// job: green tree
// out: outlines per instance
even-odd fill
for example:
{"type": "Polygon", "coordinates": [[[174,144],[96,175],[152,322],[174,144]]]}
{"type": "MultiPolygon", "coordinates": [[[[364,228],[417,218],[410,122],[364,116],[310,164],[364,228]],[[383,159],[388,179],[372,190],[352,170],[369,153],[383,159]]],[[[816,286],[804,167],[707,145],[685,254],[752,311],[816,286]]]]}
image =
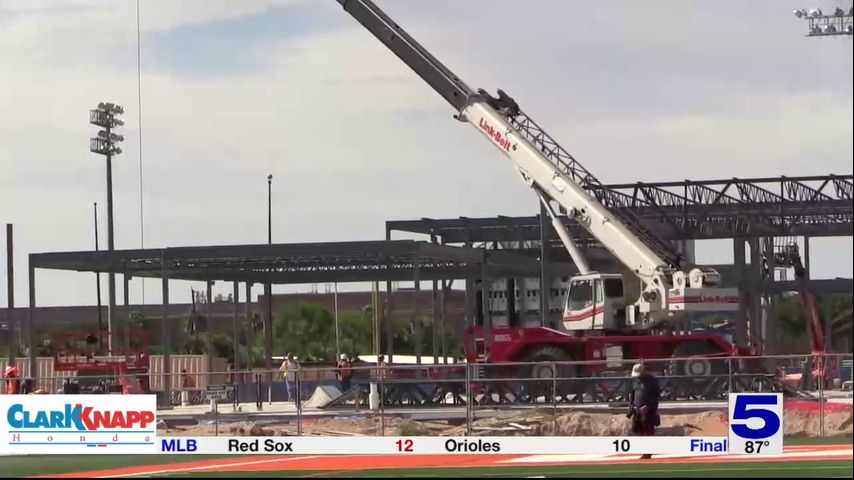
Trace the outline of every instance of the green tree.
{"type": "MultiPolygon", "coordinates": [[[[800,298],[797,294],[779,300],[772,312],[772,320],[777,322],[780,334],[776,340],[781,352],[790,353],[808,353],[810,349],[810,337],[811,327],[810,320],[801,313],[800,298]]],[[[817,297],[816,302],[816,309],[823,328],[826,326],[826,302],[830,302],[830,309],[831,319],[845,318],[846,313],[852,309],[852,294],[836,294],[831,296],[817,297]]],[[[840,334],[851,335],[850,329],[846,330],[843,324],[833,321],[831,337],[835,337],[837,330],[840,334]]]]}
{"type": "MultiPolygon", "coordinates": [[[[298,303],[278,310],[274,315],[274,327],[273,350],[275,355],[294,354],[304,361],[331,361],[335,359],[336,352],[335,321],[334,315],[319,304],[307,303],[298,303]]],[[[354,355],[372,352],[373,315],[370,307],[360,310],[339,312],[339,341],[341,352],[354,355]]],[[[415,353],[415,327],[409,318],[394,317],[390,319],[394,353],[411,355],[415,353]]],[[[426,315],[421,318],[422,355],[431,356],[433,352],[433,341],[432,324],[426,315]]],[[[448,327],[446,342],[448,346],[447,353],[453,356],[458,350],[459,344],[448,327]]],[[[258,362],[263,356],[263,332],[259,329],[255,336],[254,350],[257,354],[258,362]]],[[[380,340],[382,349],[387,345],[387,332],[383,329],[380,340]]],[[[441,348],[437,346],[437,352],[441,352],[441,348]]],[[[440,346],[441,339],[437,338],[440,346]]]]}

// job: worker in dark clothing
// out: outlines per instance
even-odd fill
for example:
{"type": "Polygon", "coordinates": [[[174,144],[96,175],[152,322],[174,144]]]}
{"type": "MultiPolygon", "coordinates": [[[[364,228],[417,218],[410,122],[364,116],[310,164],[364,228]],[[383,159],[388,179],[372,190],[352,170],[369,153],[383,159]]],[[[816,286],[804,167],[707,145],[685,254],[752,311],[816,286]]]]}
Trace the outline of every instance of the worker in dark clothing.
{"type": "MultiPolygon", "coordinates": [[[[634,364],[631,375],[633,379],[629,400],[630,404],[627,416],[632,422],[632,434],[640,436],[652,436],[655,432],[655,427],[660,426],[660,417],[658,413],[660,390],[658,379],[647,371],[643,364],[634,364]]],[[[651,458],[651,454],[645,454],[640,458],[645,459],[651,458]]]]}
{"type": "Polygon", "coordinates": [[[352,371],[352,364],[347,355],[342,353],[336,365],[337,369],[337,376],[340,383],[342,393],[349,391],[351,387],[352,371]]]}

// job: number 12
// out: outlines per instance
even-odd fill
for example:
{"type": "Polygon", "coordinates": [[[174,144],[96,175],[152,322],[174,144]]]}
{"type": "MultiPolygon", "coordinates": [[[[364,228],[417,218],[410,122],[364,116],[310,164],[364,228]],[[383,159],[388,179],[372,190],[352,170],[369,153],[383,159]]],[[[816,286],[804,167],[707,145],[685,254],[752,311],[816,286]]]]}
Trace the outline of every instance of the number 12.
{"type": "Polygon", "coordinates": [[[413,442],[410,438],[405,440],[398,440],[395,442],[398,448],[398,452],[413,452],[413,442]]]}

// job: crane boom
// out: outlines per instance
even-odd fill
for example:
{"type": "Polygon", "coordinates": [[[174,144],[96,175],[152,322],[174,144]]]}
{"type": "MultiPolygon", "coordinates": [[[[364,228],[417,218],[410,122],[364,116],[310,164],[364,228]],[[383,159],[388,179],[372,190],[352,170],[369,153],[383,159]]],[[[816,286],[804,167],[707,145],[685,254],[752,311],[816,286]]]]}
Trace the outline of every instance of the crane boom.
{"type": "MultiPolygon", "coordinates": [[[[643,293],[639,304],[642,312],[668,310],[668,294],[685,299],[684,291],[669,291],[670,287],[686,288],[689,276],[678,271],[680,258],[669,245],[644,227],[632,214],[618,206],[615,192],[609,190],[520,109],[517,103],[500,89],[497,98],[482,90],[475,91],[433,56],[370,0],[337,0],[343,8],[383,43],[458,111],[457,119],[470,123],[511,159],[522,179],[540,194],[550,197],[639,278],[643,284],[643,293]]],[[[702,287],[702,272],[691,274],[691,287],[702,287]]]]}

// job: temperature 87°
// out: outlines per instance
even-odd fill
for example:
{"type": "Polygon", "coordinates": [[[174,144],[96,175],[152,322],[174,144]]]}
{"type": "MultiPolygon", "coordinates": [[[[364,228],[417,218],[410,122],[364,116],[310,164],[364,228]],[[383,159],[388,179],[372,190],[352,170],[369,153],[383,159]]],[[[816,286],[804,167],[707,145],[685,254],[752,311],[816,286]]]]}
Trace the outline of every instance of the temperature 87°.
{"type": "Polygon", "coordinates": [[[767,441],[745,441],[745,453],[761,453],[762,446],[769,446],[771,442],[767,441]]]}

